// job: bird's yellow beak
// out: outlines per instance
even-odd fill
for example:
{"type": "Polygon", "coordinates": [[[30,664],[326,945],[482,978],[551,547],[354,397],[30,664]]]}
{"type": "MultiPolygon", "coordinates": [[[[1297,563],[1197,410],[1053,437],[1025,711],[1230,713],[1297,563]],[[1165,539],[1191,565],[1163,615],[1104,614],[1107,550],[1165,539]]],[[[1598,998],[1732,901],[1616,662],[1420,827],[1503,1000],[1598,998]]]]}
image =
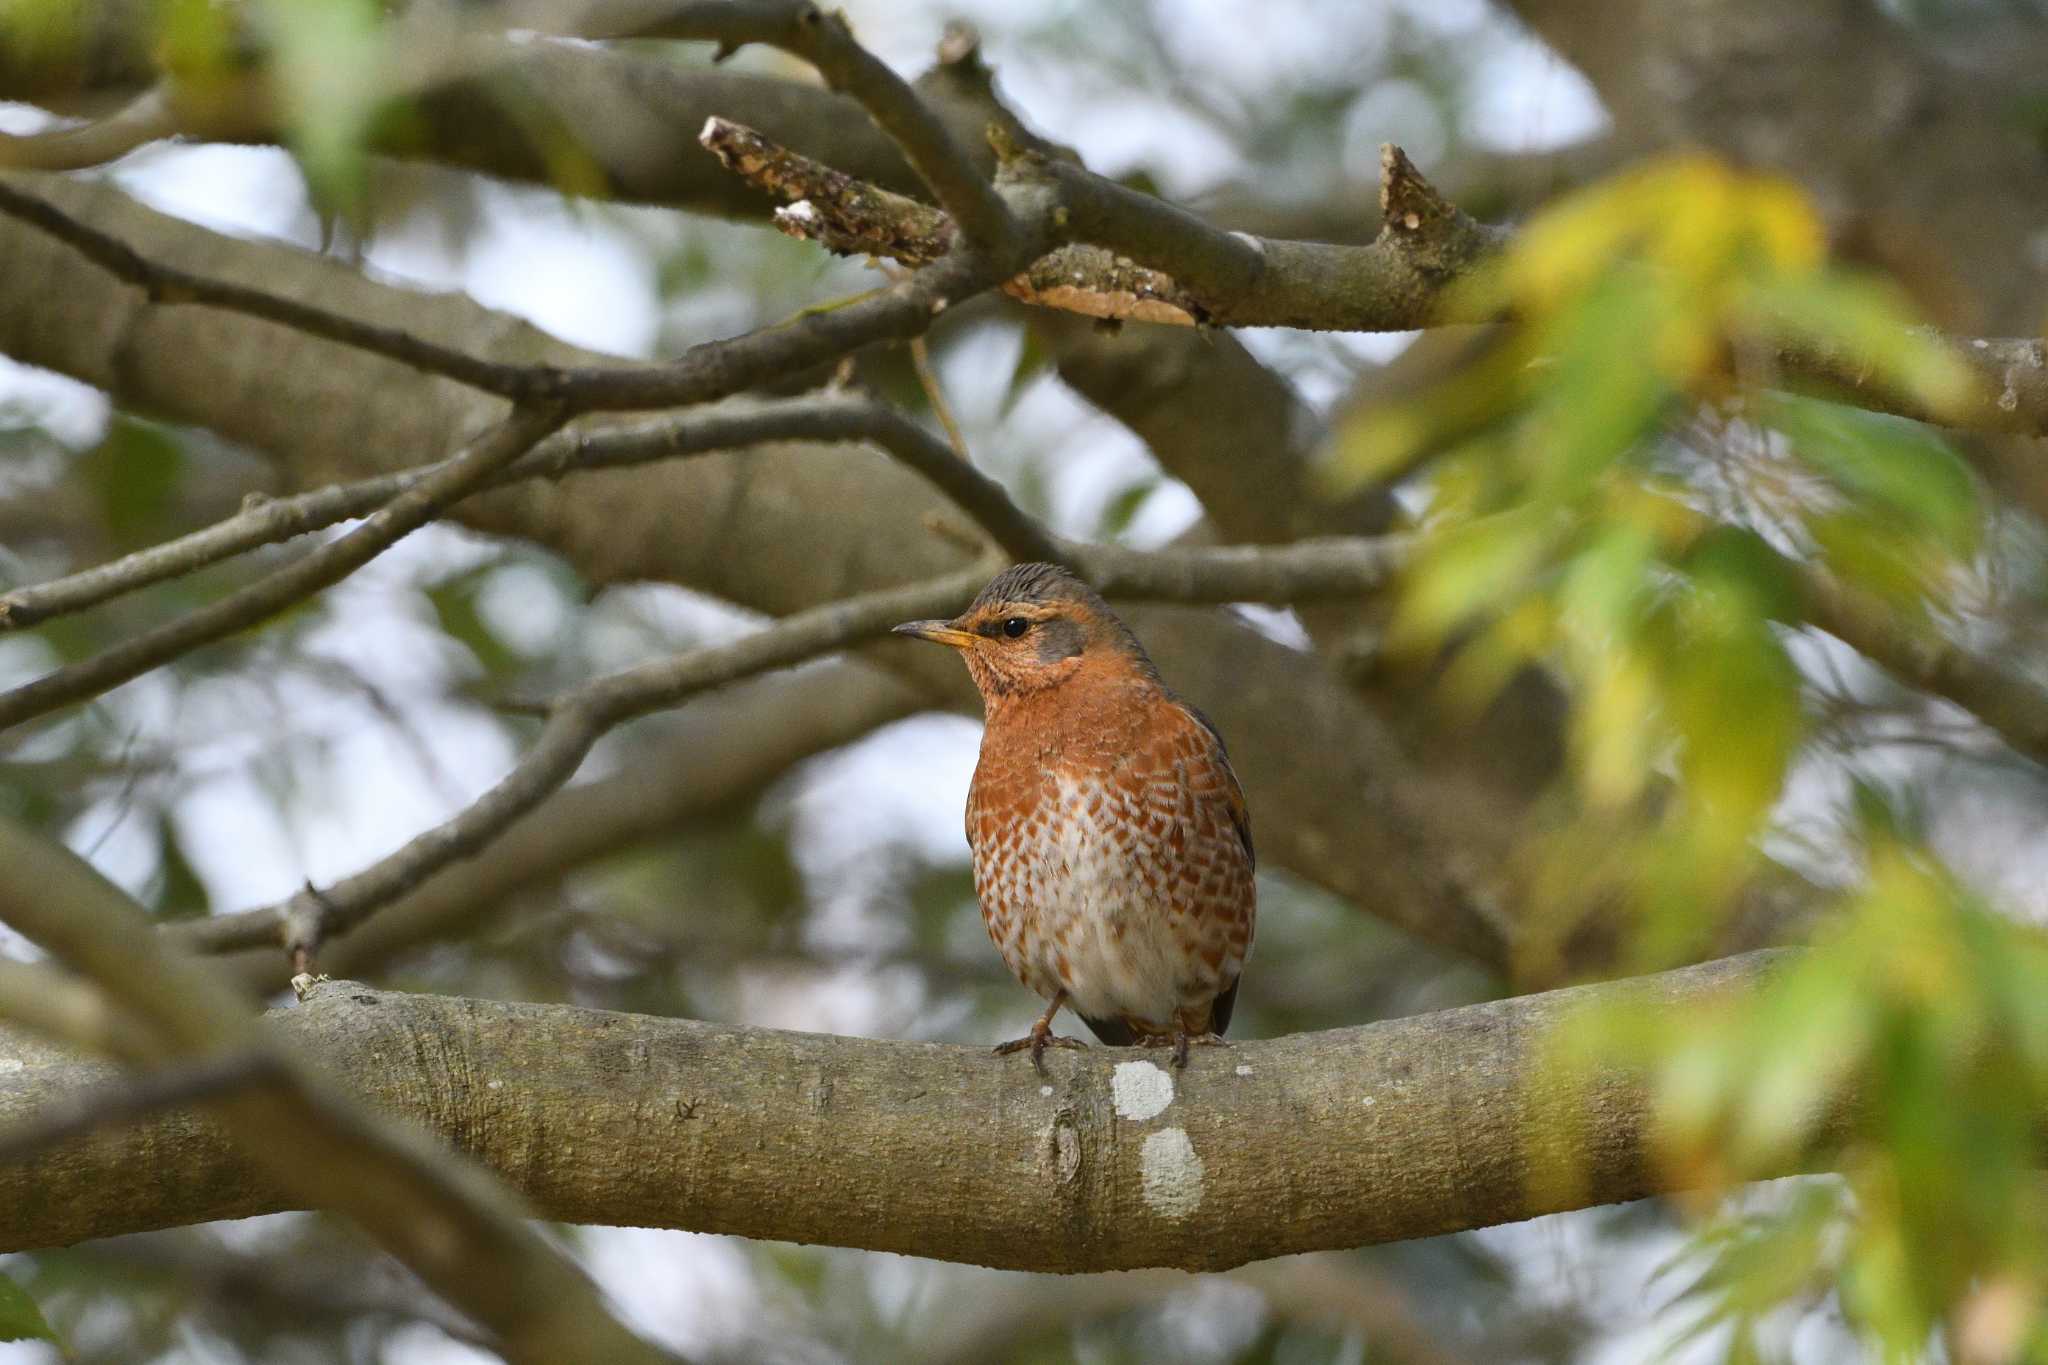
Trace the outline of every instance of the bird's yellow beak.
{"type": "Polygon", "coordinates": [[[892,633],[942,644],[958,649],[965,649],[977,643],[981,637],[972,632],[957,628],[951,622],[940,620],[923,620],[903,623],[892,628],[892,633]]]}

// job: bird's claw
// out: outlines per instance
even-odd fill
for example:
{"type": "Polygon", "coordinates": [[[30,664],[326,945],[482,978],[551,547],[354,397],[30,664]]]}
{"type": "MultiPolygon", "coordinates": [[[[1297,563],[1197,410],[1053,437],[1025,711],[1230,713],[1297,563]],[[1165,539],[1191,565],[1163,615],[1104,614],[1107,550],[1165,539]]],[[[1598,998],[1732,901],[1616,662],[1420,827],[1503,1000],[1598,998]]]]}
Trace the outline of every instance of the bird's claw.
{"type": "Polygon", "coordinates": [[[1150,1048],[1171,1046],[1173,1050],[1173,1064],[1176,1069],[1184,1069],[1187,1064],[1191,1045],[1210,1047],[1228,1047],[1226,1040],[1214,1032],[1191,1034],[1184,1030],[1169,1034],[1145,1035],[1138,1040],[1138,1046],[1150,1048]]]}
{"type": "Polygon", "coordinates": [[[1029,1049],[1035,1070],[1044,1075],[1043,1054],[1048,1047],[1074,1048],[1081,1049],[1088,1047],[1083,1040],[1053,1034],[1048,1026],[1039,1025],[1024,1037],[997,1045],[993,1050],[995,1055],[1002,1056],[1029,1049]]]}

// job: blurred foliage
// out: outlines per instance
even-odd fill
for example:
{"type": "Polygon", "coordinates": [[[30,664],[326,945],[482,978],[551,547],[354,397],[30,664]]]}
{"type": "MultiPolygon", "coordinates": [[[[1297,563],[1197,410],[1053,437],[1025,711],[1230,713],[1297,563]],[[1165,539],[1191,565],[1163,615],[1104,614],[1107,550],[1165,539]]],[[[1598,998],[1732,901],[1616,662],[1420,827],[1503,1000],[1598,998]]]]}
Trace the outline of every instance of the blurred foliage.
{"type": "MultiPolygon", "coordinates": [[[[1818,217],[1791,188],[1691,158],[1651,165],[1565,199],[1527,226],[1500,263],[1471,286],[1478,301],[1513,316],[1507,339],[1436,393],[1357,415],[1342,434],[1340,484],[1410,476],[1424,447],[1435,457],[1415,480],[1419,545],[1391,630],[1394,648],[1431,660],[1449,651],[1448,692],[1476,706],[1531,661],[1553,667],[1575,691],[1572,753],[1556,835],[1530,856],[1559,941],[1591,914],[1620,919],[1625,969],[1692,959],[1711,945],[1725,910],[1757,871],[1792,773],[1810,752],[1810,683],[1788,647],[1815,572],[1882,600],[1902,627],[1938,646],[1957,592],[1987,552],[1985,494],[1943,436],[1924,426],[1774,391],[1776,355],[1809,346],[1858,357],[1879,380],[1940,412],[1967,397],[1967,376],[1884,286],[1827,264],[1818,217]],[[1688,432],[1703,409],[1745,435],[1703,450],[1688,432]],[[1768,495],[1731,501],[1720,494],[1748,480],[1768,495]]],[[[1809,947],[1750,991],[1680,1018],[1647,1000],[1580,1016],[1561,1031],[1531,1083],[1558,1105],[1588,1102],[1593,1076],[1632,1063],[1651,1077],[1665,1174],[1708,1216],[1667,1273],[1691,1322],[1671,1347],[1708,1346],[1734,1362],[1789,1358],[1772,1325],[1824,1306],[1879,1360],[2048,1360],[2048,1189],[2038,1171],[2048,1076],[2048,938],[1982,902],[1926,851],[1913,805],[1857,784],[1843,798],[1858,865],[1852,886],[1809,947]],[[1756,1177],[1804,1165],[1843,1172],[1713,1216],[1714,1199],[1756,1177]]],[[[1569,1153],[1538,1168],[1538,1180],[1574,1180],[1569,1153]]]]}
{"type": "Polygon", "coordinates": [[[59,1341],[34,1300],[25,1289],[6,1273],[0,1271],[0,1343],[32,1340],[59,1341]]]}
{"type": "Polygon", "coordinates": [[[1828,265],[1819,218],[1791,186],[1690,156],[1647,165],[1562,199],[1526,226],[1500,261],[1465,284],[1471,305],[1511,314],[1509,336],[1437,391],[1357,413],[1341,433],[1333,481],[1341,487],[1408,472],[1431,450],[1418,525],[1420,544],[1389,634],[1394,651],[1431,659],[1455,644],[1445,689],[1455,704],[1480,706],[1529,662],[1552,666],[1575,688],[1570,796],[1582,814],[1532,868],[1547,905],[1549,935],[1530,949],[1536,962],[1591,915],[1634,910],[1624,964],[1642,970],[1698,956],[1759,863],[1758,844],[1807,736],[1801,678],[1782,630],[1800,620],[1804,573],[1821,570],[1930,624],[1931,610],[1979,549],[1984,515],[1977,486],[1942,439],[1924,427],[1770,391],[1778,353],[1811,346],[1858,357],[1879,380],[1941,412],[1968,396],[1969,375],[1945,350],[1913,331],[1903,300],[1875,282],[1828,265]],[[1720,520],[1678,438],[1702,407],[1749,427],[1757,474],[1799,490],[1768,519],[1720,520]]]}
{"type": "MultiPolygon", "coordinates": [[[[1646,999],[1583,1012],[1559,1030],[1540,1084],[1561,1083],[1550,1103],[1580,1104],[1592,1074],[1621,1062],[1643,1068],[1656,1099],[1658,1160],[1706,1219],[1664,1274],[1682,1283],[1677,1310],[1692,1317],[1680,1340],[1722,1340],[1728,1360],[1772,1360],[1764,1329],[1796,1306],[1829,1303],[1878,1360],[1916,1361],[1945,1336],[1952,1361],[2048,1359],[2048,1185],[2040,1174],[2041,1112],[2048,1099],[2048,937],[1993,910],[1904,837],[1880,799],[1864,793],[1869,875],[1804,951],[1772,967],[1754,988],[1730,992],[1680,1020],[1646,999]],[[1805,1165],[1842,1174],[1793,1182],[1774,1199],[1729,1194],[1755,1175],[1805,1165]]],[[[1544,1178],[1572,1180],[1569,1157],[1544,1178]]]]}

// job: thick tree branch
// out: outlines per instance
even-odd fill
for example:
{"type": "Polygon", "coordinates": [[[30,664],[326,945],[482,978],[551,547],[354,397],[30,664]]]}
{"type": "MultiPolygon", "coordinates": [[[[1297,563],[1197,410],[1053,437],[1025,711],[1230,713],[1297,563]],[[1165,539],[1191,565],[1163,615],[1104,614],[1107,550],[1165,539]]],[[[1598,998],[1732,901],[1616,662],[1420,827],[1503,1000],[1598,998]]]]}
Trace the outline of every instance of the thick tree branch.
{"type": "MultiPolygon", "coordinates": [[[[1121,187],[1064,160],[1012,148],[1010,174],[1050,185],[1057,194],[1056,232],[1074,243],[1036,260],[1002,287],[1021,301],[1102,317],[1194,325],[1273,326],[1373,331],[1400,330],[1448,321],[1487,320],[1443,312],[1442,287],[1496,248],[1506,233],[1477,223],[1441,198],[1397,148],[1383,149],[1381,236],[1369,246],[1280,241],[1221,231],[1164,201],[1121,187]]],[[[957,234],[942,211],[860,181],[791,151],[745,126],[714,117],[698,139],[735,173],[790,203],[774,216],[779,229],[844,254],[879,255],[916,265],[947,252],[957,234]]]]}
{"type": "Polygon", "coordinates": [[[475,488],[563,422],[560,408],[519,408],[455,456],[408,487],[352,531],[289,566],[222,599],[78,663],[64,667],[0,695],[0,730],[96,695],[195,649],[255,624],[343,578],[475,488]]]}
{"type": "MultiPolygon", "coordinates": [[[[1165,1266],[1207,1271],[1288,1253],[1424,1237],[1669,1190],[1646,1139],[1651,1115],[1639,1076],[1610,1070],[1580,1092],[1545,1083],[1537,1059],[1547,1033],[1576,1008],[1628,997],[1683,1016],[1711,997],[1754,984],[1772,959],[1761,953],[1653,977],[1198,1053],[1178,1075],[1137,1052],[1100,1049],[1049,1056],[1050,1081],[977,1048],[828,1037],[545,1006],[390,994],[339,981],[315,984],[302,1007],[270,1017],[276,1035],[318,1056],[381,1107],[418,1119],[492,1166],[548,1216],[576,1223],[660,1226],[876,1249],[1021,1269],[1073,1272],[1165,1266]]],[[[290,1196],[247,1176],[246,1159],[207,1124],[167,1116],[0,1171],[0,1248],[29,1247],[292,1207],[290,1196]],[[172,1162],[181,1179],[156,1178],[172,1162]]],[[[0,1115],[21,1115],[96,1082],[97,1067],[48,1064],[0,1076],[0,1115]]]]}
{"type": "MultiPolygon", "coordinates": [[[[214,969],[164,944],[141,909],[69,851],[0,821],[0,917],[77,970],[153,1030],[128,1062],[145,1064],[263,1054],[275,1083],[222,1096],[213,1107],[247,1164],[244,1179],[308,1207],[345,1210],[450,1301],[493,1329],[509,1359],[534,1362],[591,1359],[651,1362],[668,1358],[620,1326],[604,1311],[595,1287],[525,1221],[526,1213],[485,1171],[362,1105],[301,1062],[297,1053],[250,1017],[214,969]]],[[[29,1175],[45,1163],[33,1159],[4,1169],[29,1175]]],[[[16,1124],[27,1111],[17,1106],[0,1106],[16,1124]]],[[[42,1205],[48,1193],[18,1201],[42,1205]]]]}
{"type": "Polygon", "coordinates": [[[41,1149],[168,1108],[183,1108],[231,1092],[271,1083],[276,1077],[274,1058],[265,1051],[226,1054],[149,1071],[76,1094],[39,1112],[31,1121],[0,1130],[0,1166],[16,1162],[41,1149]]]}
{"type": "MultiPolygon", "coordinates": [[[[716,117],[708,120],[697,140],[739,177],[786,202],[773,216],[774,224],[787,235],[816,242],[837,254],[878,256],[909,265],[922,265],[950,251],[958,235],[944,211],[863,181],[790,150],[746,126],[716,117]]],[[[1041,257],[999,286],[1005,294],[1024,303],[1057,308],[1099,318],[1195,325],[1204,309],[1194,296],[1164,273],[1135,265],[1103,248],[1083,243],[1068,245],[1041,257]]]]}

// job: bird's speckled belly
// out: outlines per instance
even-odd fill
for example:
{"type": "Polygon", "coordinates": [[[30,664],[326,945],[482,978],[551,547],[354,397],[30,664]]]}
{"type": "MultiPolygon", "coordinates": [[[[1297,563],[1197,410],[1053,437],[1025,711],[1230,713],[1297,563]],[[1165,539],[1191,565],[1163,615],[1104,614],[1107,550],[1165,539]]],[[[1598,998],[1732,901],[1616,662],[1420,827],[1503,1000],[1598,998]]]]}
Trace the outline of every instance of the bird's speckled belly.
{"type": "Polygon", "coordinates": [[[1047,999],[1064,986],[1077,1013],[1094,1018],[1130,1018],[1167,1031],[1180,1007],[1213,997],[1221,984],[1187,945],[1198,930],[1176,898],[1173,849],[1152,835],[1160,820],[1142,807],[1142,790],[1055,773],[1052,785],[1022,820],[1014,839],[976,846],[975,882],[992,937],[1011,969],[1025,985],[1047,999]]]}

